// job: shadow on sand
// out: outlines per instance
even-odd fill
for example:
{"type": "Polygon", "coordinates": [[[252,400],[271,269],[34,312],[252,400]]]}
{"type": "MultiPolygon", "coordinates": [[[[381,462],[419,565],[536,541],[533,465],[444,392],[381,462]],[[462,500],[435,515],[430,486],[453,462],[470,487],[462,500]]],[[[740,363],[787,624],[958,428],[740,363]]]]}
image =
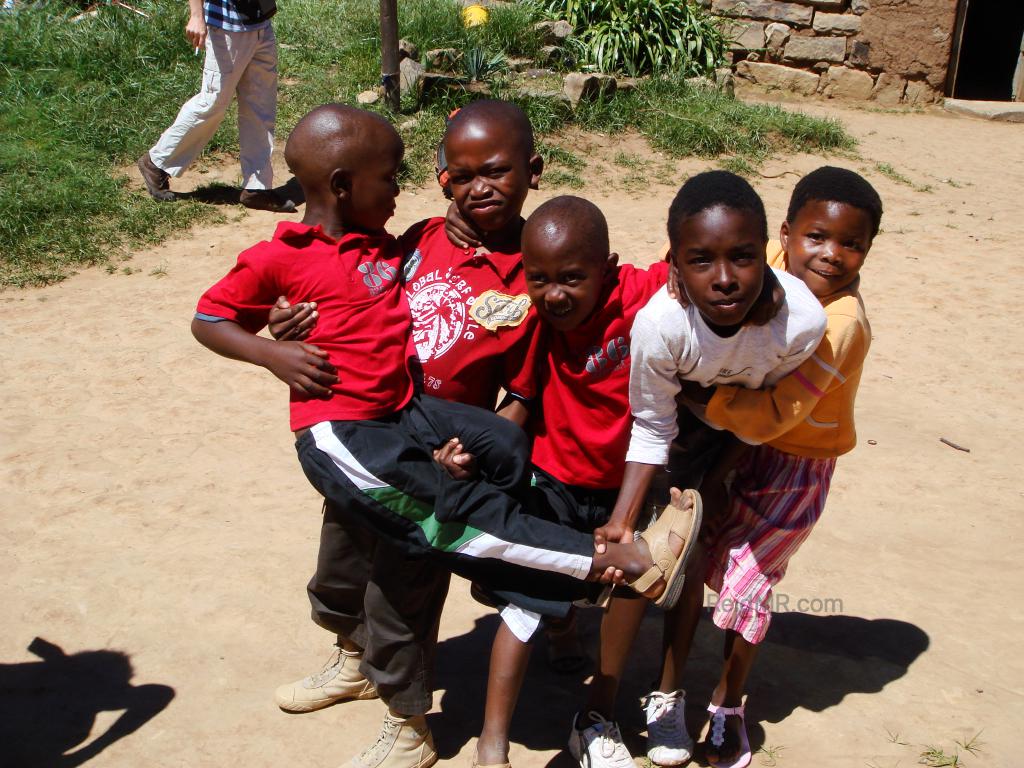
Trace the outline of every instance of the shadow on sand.
{"type": "MultiPolygon", "coordinates": [[[[175,193],[177,198],[183,200],[192,200],[213,205],[240,205],[240,194],[241,190],[237,187],[219,182],[213,182],[188,192],[175,193]]],[[[285,184],[274,188],[273,191],[283,198],[290,199],[298,206],[304,203],[305,199],[300,185],[295,177],[291,177],[285,184]]]]}
{"type": "Polygon", "coordinates": [[[68,655],[57,645],[38,637],[27,647],[40,661],[0,665],[0,766],[68,767],[82,765],[116,741],[134,732],[166,708],[175,695],[174,689],[165,685],[150,684],[135,686],[130,683],[133,673],[129,657],[122,652],[109,650],[85,651],[68,655]],[[86,744],[99,711],[123,711],[107,730],[86,744]]]}
{"type": "MultiPolygon", "coordinates": [[[[764,744],[764,731],[758,721],[781,722],[799,707],[818,712],[838,704],[850,693],[875,693],[905,674],[910,666],[929,646],[928,634],[915,625],[892,619],[871,620],[845,615],[815,615],[792,612],[777,614],[762,646],[748,686],[750,706],[747,720],[751,746],[755,750],[764,744]]],[[[436,687],[444,690],[437,713],[429,717],[440,756],[450,758],[479,734],[490,647],[499,619],[493,614],[478,619],[472,632],[440,642],[438,650],[436,687]]],[[[575,675],[557,675],[547,667],[544,640],[539,641],[534,653],[512,727],[511,740],[531,750],[564,749],[573,715],[585,699],[585,680],[592,668],[575,675]]],[[[630,661],[619,696],[618,716],[625,740],[635,756],[644,754],[644,721],[638,699],[656,687],[661,657],[661,614],[650,611],[630,661]]],[[[704,710],[720,670],[723,634],[710,622],[710,611],[704,612],[689,663],[687,721],[691,734],[698,734],[706,721],[704,710]]],[[[591,659],[596,655],[600,611],[588,610],[580,612],[580,632],[591,659]]],[[[551,761],[550,768],[570,768],[572,761],[564,752],[551,761]]]]}

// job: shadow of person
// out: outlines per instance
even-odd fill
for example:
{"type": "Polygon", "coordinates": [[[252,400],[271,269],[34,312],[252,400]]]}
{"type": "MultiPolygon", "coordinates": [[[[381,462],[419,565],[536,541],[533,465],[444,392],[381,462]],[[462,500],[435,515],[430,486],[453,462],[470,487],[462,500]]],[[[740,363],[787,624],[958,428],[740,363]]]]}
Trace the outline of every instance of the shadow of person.
{"type": "MultiPolygon", "coordinates": [[[[894,619],[869,619],[846,615],[823,615],[794,612],[775,612],[765,640],[761,644],[747,684],[747,729],[752,749],[756,750],[764,744],[765,734],[761,722],[780,723],[801,707],[818,713],[841,703],[848,694],[881,692],[887,685],[903,676],[914,662],[930,645],[929,635],[916,625],[894,619]]],[[[707,721],[706,707],[721,670],[724,633],[711,623],[711,610],[704,610],[687,666],[687,703],[686,716],[689,732],[696,737],[707,721]]],[[[656,678],[660,656],[660,638],[649,632],[643,635],[634,649],[634,658],[649,663],[625,678],[619,702],[651,690],[642,684],[656,678]]],[[[622,725],[625,733],[644,726],[638,708],[635,713],[624,712],[622,725]]],[[[704,765],[698,752],[696,764],[704,765]]]]}
{"type": "Polygon", "coordinates": [[[174,689],[165,685],[152,684],[133,686],[130,682],[133,672],[128,656],[122,652],[109,650],[85,651],[68,655],[57,645],[38,637],[27,647],[40,661],[0,665],[0,764],[7,766],[53,766],[59,768],[82,765],[116,741],[134,732],[164,709],[174,697],[174,689]],[[86,743],[99,711],[123,711],[106,731],[86,743]]]}
{"type": "MultiPolygon", "coordinates": [[[[177,199],[192,200],[213,205],[240,205],[240,191],[239,187],[216,181],[196,188],[192,191],[175,193],[177,199]]],[[[306,201],[301,186],[296,178],[292,176],[282,185],[276,187],[271,190],[282,199],[291,199],[297,207],[306,201]]]]}
{"type": "MultiPolygon", "coordinates": [[[[917,626],[897,619],[867,619],[854,616],[778,612],[761,647],[748,683],[749,711],[747,723],[752,750],[764,745],[763,721],[779,723],[799,707],[818,712],[837,705],[851,693],[875,693],[902,676],[929,645],[929,636],[917,626]]],[[[451,758],[480,733],[491,643],[498,625],[498,616],[492,613],[477,620],[471,632],[445,640],[438,645],[436,686],[444,691],[438,711],[429,717],[441,757],[451,758]]],[[[573,676],[557,675],[546,665],[542,639],[533,653],[511,729],[511,741],[532,750],[561,750],[566,746],[572,716],[586,703],[585,681],[593,666],[573,676]]],[[[645,720],[639,699],[658,687],[662,656],[662,617],[653,609],[647,613],[625,670],[618,698],[617,717],[626,743],[633,755],[644,755],[645,720]]],[[[695,739],[707,721],[706,706],[721,671],[723,632],[712,624],[709,610],[704,610],[687,666],[687,725],[695,739]]],[[[580,637],[591,658],[596,658],[601,611],[585,610],[579,613],[580,637]]],[[[573,761],[561,754],[550,761],[549,768],[568,768],[573,761]]]]}

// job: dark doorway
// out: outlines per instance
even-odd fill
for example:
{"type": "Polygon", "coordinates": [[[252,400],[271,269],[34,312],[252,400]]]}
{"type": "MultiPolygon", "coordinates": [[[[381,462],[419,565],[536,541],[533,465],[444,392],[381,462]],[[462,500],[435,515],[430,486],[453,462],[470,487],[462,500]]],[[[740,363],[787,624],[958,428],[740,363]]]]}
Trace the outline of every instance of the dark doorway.
{"type": "Polygon", "coordinates": [[[1024,2],[1000,0],[962,0],[958,19],[959,45],[954,45],[951,95],[956,98],[979,100],[1006,101],[1022,97],[1014,92],[1014,79],[1020,58],[1024,33],[1024,2]]]}

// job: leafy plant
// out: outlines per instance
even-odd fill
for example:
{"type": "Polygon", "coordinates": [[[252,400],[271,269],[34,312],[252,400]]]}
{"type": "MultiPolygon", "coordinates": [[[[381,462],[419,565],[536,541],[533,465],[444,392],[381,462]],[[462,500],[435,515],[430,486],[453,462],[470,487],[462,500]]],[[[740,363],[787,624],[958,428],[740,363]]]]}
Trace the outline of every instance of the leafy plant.
{"type": "Polygon", "coordinates": [[[687,76],[706,74],[725,61],[727,50],[727,38],[715,19],[687,0],[549,0],[546,10],[550,15],[563,17],[577,29],[578,36],[569,40],[576,58],[603,72],[624,72],[630,76],[667,71],[677,72],[687,76]]]}
{"type": "Polygon", "coordinates": [[[492,53],[481,47],[474,47],[467,50],[463,57],[463,63],[466,75],[473,81],[484,81],[508,67],[506,57],[501,53],[492,53]]]}

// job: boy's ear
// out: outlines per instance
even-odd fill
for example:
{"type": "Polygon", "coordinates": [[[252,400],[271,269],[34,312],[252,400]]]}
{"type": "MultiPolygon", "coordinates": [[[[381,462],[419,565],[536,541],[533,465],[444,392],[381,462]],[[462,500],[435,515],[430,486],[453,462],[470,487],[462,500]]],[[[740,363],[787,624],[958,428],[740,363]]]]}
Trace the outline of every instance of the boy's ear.
{"type": "Polygon", "coordinates": [[[613,272],[618,263],[619,257],[617,253],[611,252],[607,258],[605,266],[606,273],[610,273],[613,272]]]}
{"type": "Polygon", "coordinates": [[[783,251],[788,252],[788,248],[789,226],[788,221],[783,220],[780,229],[780,240],[783,251]]]}
{"type": "Polygon", "coordinates": [[[333,171],[329,178],[329,183],[332,196],[340,200],[347,200],[351,193],[351,173],[343,169],[339,168],[333,171]]]}
{"type": "Polygon", "coordinates": [[[539,189],[539,183],[544,164],[542,157],[538,154],[534,154],[530,159],[529,164],[530,174],[530,181],[529,188],[535,190],[539,189]]]}

